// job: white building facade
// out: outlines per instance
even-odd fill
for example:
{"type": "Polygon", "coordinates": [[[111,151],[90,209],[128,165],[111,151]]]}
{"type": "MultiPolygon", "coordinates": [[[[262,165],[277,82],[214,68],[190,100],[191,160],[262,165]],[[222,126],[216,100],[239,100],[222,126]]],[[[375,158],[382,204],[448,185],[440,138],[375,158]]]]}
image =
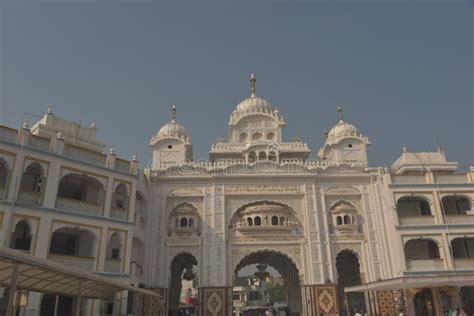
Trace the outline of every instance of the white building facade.
{"type": "MultiPolygon", "coordinates": [[[[342,109],[338,109],[338,120],[326,135],[326,142],[314,159],[307,144],[297,138],[286,142],[283,131],[285,124],[283,117],[271,103],[256,95],[256,79],[252,75],[250,96],[237,105],[230,116],[228,140],[220,139],[211,146],[209,162],[193,161],[192,138],[176,118],[176,107],[172,108],[171,119],[150,140],[153,160],[148,169],[138,171],[138,160],[124,161],[113,154],[103,155],[104,146],[95,140],[95,127],[85,128],[61,120],[50,113],[30,129],[27,125],[18,131],[2,126],[0,137],[0,183],[1,241],[3,246],[21,249],[35,255],[117,278],[156,290],[164,297],[160,302],[123,299],[121,314],[154,315],[173,314],[177,311],[183,273],[198,279],[200,315],[232,315],[232,289],[237,271],[250,264],[266,264],[277,270],[283,278],[291,315],[308,315],[333,314],[359,308],[373,314],[397,315],[399,309],[407,306],[414,310],[442,315],[448,303],[451,308],[474,303],[468,300],[473,288],[418,289],[409,293],[390,292],[343,296],[342,287],[409,275],[442,275],[447,273],[474,272],[474,171],[457,174],[457,162],[448,162],[441,148],[429,153],[408,152],[406,148],[390,169],[370,166],[367,151],[371,141],[343,118],[342,109]],[[378,298],[369,303],[368,295],[374,295],[378,298]]],[[[33,293],[26,309],[33,315],[40,315],[42,297],[33,293]]],[[[108,311],[105,303],[88,302],[88,312],[108,311]]]]}

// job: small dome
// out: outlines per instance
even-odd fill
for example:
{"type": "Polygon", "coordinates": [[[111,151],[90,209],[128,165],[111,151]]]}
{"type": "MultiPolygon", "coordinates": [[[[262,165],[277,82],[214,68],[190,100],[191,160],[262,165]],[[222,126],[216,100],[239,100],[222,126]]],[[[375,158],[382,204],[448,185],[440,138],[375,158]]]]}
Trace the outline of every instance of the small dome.
{"type": "Polygon", "coordinates": [[[185,128],[174,120],[172,120],[160,128],[160,129],[156,135],[156,137],[160,138],[174,137],[186,140],[190,139],[188,133],[185,128]]]}
{"type": "Polygon", "coordinates": [[[190,137],[186,129],[176,121],[176,106],[172,106],[172,120],[167,123],[161,127],[157,134],[154,135],[149,143],[153,144],[162,139],[169,138],[178,138],[183,140],[188,143],[192,143],[190,137]]]}
{"type": "Polygon", "coordinates": [[[359,131],[355,126],[342,120],[341,120],[329,131],[328,136],[329,139],[334,139],[342,137],[351,136],[360,136],[360,132],[359,131]]]}

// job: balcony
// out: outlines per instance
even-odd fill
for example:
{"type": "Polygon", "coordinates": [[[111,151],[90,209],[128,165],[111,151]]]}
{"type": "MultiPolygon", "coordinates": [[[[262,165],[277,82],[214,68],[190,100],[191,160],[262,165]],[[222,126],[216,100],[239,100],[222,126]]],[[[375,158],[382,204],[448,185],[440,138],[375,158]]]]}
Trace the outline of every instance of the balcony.
{"type": "Polygon", "coordinates": [[[17,201],[20,203],[30,205],[40,205],[41,203],[41,194],[38,192],[34,192],[20,191],[18,194],[17,201]]]}
{"type": "Polygon", "coordinates": [[[465,214],[460,215],[456,215],[452,214],[454,215],[446,215],[446,220],[448,224],[474,224],[474,214],[472,215],[463,215],[465,214]]]}
{"type": "Polygon", "coordinates": [[[462,270],[474,270],[474,258],[455,258],[454,261],[454,265],[455,269],[462,270]]]}
{"type": "Polygon", "coordinates": [[[57,197],[56,204],[56,208],[60,209],[73,211],[85,214],[101,216],[103,207],[100,204],[90,203],[83,201],[72,199],[61,197],[57,197]]]}
{"type": "Polygon", "coordinates": [[[112,218],[124,220],[128,220],[128,210],[121,208],[112,207],[110,213],[110,217],[112,218]]]}
{"type": "Polygon", "coordinates": [[[95,266],[95,258],[93,257],[85,257],[65,255],[53,254],[49,254],[47,259],[61,264],[67,266],[79,269],[86,271],[93,271],[95,266]]]}
{"type": "Polygon", "coordinates": [[[104,271],[106,272],[121,273],[121,261],[120,259],[108,258],[105,260],[105,264],[104,271]]]}
{"type": "Polygon", "coordinates": [[[406,264],[407,266],[407,270],[410,271],[425,271],[444,270],[445,268],[443,259],[417,259],[415,260],[407,260],[406,264]]]}
{"type": "Polygon", "coordinates": [[[399,225],[428,225],[435,224],[435,217],[431,215],[420,215],[418,216],[400,216],[398,217],[399,221],[399,225]]]}

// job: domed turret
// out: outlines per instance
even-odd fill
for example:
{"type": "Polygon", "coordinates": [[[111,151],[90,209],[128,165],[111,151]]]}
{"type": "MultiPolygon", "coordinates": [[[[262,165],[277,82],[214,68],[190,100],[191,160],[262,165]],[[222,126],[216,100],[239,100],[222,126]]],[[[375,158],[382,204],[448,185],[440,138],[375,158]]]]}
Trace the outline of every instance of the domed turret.
{"type": "Polygon", "coordinates": [[[176,165],[192,159],[192,146],[191,139],[185,128],[176,121],[176,107],[174,104],[171,109],[172,113],[172,117],[170,121],[160,128],[160,130],[154,135],[150,141],[150,145],[153,150],[153,169],[156,170],[165,168],[172,165],[176,165]]]}
{"type": "Polygon", "coordinates": [[[366,165],[367,161],[366,148],[370,143],[367,137],[363,136],[355,126],[349,123],[344,121],[343,116],[342,107],[337,108],[339,121],[326,135],[326,142],[319,152],[319,155],[322,160],[338,164],[355,164],[366,165]]]}

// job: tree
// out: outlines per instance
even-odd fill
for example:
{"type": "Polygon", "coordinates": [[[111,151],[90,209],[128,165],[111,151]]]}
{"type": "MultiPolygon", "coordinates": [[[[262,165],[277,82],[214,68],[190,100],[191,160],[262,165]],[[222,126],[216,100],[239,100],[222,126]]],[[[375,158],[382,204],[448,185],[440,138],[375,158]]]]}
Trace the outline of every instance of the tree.
{"type": "Polygon", "coordinates": [[[286,297],[285,292],[281,284],[276,283],[274,284],[268,284],[267,291],[267,293],[269,297],[269,303],[272,305],[276,302],[286,301],[286,297]]]}

